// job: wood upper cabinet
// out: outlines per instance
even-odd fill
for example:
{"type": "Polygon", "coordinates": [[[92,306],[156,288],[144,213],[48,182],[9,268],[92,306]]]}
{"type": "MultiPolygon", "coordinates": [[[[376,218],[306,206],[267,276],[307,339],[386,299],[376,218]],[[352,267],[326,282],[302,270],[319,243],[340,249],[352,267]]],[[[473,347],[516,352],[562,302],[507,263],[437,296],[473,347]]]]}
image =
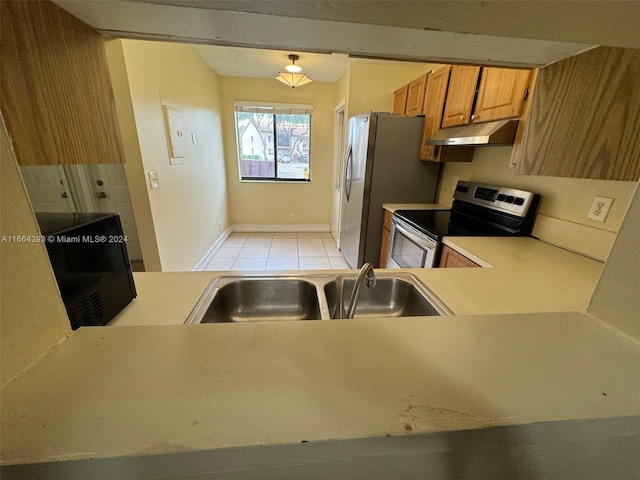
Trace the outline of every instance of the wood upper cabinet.
{"type": "Polygon", "coordinates": [[[404,86],[394,92],[393,111],[394,114],[403,115],[405,114],[406,105],[407,101],[407,95],[408,85],[404,85],[404,86]]]}
{"type": "Polygon", "coordinates": [[[483,67],[477,101],[471,118],[474,123],[483,122],[520,116],[530,76],[530,70],[487,67],[483,67]]]}
{"type": "Polygon", "coordinates": [[[519,174],[631,181],[637,181],[640,177],[640,92],[637,82],[640,77],[640,50],[608,47],[599,47],[540,69],[520,148],[513,149],[519,174]]]}
{"type": "Polygon", "coordinates": [[[441,268],[454,268],[477,267],[481,267],[479,265],[460,253],[449,247],[443,244],[442,251],[439,266],[441,268]]]}
{"type": "Polygon", "coordinates": [[[423,128],[419,158],[423,160],[442,162],[461,161],[471,161],[474,148],[465,146],[455,147],[437,146],[429,145],[427,142],[430,137],[440,129],[441,125],[451,69],[451,65],[446,65],[428,74],[423,106],[424,116],[423,128]]]}
{"type": "Polygon", "coordinates": [[[450,79],[442,123],[442,128],[468,124],[471,120],[471,114],[477,85],[481,67],[469,66],[456,66],[451,67],[450,79]]]}
{"type": "Polygon", "coordinates": [[[407,96],[405,112],[405,116],[419,116],[423,114],[423,110],[425,90],[427,83],[427,74],[425,74],[408,84],[407,91],[407,96]]]}
{"type": "Polygon", "coordinates": [[[118,123],[103,38],[91,28],[51,2],[39,1],[0,1],[1,24],[0,35],[1,102],[0,107],[13,143],[19,165],[51,165],[89,163],[118,163],[124,161],[118,123]]]}

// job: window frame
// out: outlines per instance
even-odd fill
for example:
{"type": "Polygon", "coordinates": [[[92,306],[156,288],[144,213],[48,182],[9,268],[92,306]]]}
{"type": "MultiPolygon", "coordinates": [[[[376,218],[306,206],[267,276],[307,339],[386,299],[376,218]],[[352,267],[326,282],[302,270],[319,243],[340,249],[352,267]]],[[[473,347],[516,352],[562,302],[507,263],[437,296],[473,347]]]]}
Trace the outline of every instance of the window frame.
{"type": "Polygon", "coordinates": [[[287,104],[271,102],[234,101],[234,121],[235,125],[238,168],[239,182],[246,182],[302,183],[305,184],[311,183],[311,137],[313,114],[313,105],[303,104],[287,104]],[[243,176],[242,169],[242,148],[241,144],[242,140],[238,127],[238,113],[264,113],[273,115],[272,130],[267,133],[265,139],[268,143],[268,138],[272,137],[273,141],[265,146],[267,151],[273,149],[273,157],[274,175],[269,177],[259,176],[243,176]],[[277,115],[288,115],[286,114],[304,115],[308,115],[309,120],[307,164],[308,174],[308,178],[278,178],[278,129],[277,115]]]}

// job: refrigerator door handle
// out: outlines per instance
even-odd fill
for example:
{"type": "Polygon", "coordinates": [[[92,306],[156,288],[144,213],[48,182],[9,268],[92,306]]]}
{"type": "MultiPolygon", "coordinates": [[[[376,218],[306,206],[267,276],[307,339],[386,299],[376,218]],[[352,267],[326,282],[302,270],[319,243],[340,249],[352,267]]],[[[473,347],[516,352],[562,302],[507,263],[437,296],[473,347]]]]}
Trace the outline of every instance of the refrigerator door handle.
{"type": "Polygon", "coordinates": [[[345,173],[344,178],[345,192],[347,203],[350,198],[352,183],[353,165],[353,156],[352,147],[350,144],[349,149],[347,156],[345,167],[345,173]]]}

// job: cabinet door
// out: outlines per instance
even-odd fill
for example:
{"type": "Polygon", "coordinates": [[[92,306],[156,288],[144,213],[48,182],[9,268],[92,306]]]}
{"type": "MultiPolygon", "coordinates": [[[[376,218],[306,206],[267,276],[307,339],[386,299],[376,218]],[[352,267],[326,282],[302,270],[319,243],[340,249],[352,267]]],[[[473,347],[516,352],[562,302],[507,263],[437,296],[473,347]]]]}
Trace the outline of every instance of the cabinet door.
{"type": "Polygon", "coordinates": [[[423,109],[425,115],[424,119],[422,137],[419,158],[423,160],[442,162],[471,162],[473,155],[474,147],[464,146],[449,147],[447,146],[434,146],[426,143],[429,138],[441,128],[444,107],[449,81],[451,66],[448,65],[432,72],[428,75],[423,109]]]}
{"type": "Polygon", "coordinates": [[[427,76],[426,74],[408,84],[406,107],[405,112],[406,116],[418,116],[423,114],[423,106],[424,102],[425,88],[427,81],[427,76]]]}
{"type": "Polygon", "coordinates": [[[520,116],[531,71],[525,70],[502,68],[484,67],[482,71],[478,97],[472,118],[473,123],[489,121],[520,116]]]}
{"type": "Polygon", "coordinates": [[[448,85],[451,66],[447,65],[428,74],[426,88],[424,98],[424,105],[423,109],[425,114],[423,128],[422,139],[419,159],[428,160],[437,160],[440,152],[440,147],[426,144],[427,140],[440,129],[448,85]]]}
{"type": "Polygon", "coordinates": [[[392,213],[385,209],[384,211],[383,224],[380,253],[379,262],[379,268],[386,268],[387,259],[391,233],[390,231],[392,223],[392,213]]]}
{"type": "Polygon", "coordinates": [[[478,79],[480,72],[480,67],[468,66],[452,66],[451,71],[442,124],[443,128],[467,124],[470,123],[471,110],[473,105],[478,79]]]}
{"type": "Polygon", "coordinates": [[[518,174],[628,181],[638,181],[640,176],[640,89],[637,82],[640,77],[640,50],[608,47],[598,47],[540,69],[524,134],[522,149],[518,163],[518,174]]]}
{"type": "Polygon", "coordinates": [[[124,161],[118,123],[103,38],[94,30],[50,1],[26,2],[2,2],[0,4],[2,20],[0,39],[2,53],[0,57],[1,81],[1,110],[13,140],[17,160],[20,165],[44,165],[91,163],[119,163],[124,161]]]}
{"type": "Polygon", "coordinates": [[[480,266],[463,255],[459,253],[451,248],[443,244],[442,250],[441,257],[439,265],[440,268],[452,268],[475,267],[480,267],[480,266]]]}
{"type": "Polygon", "coordinates": [[[408,84],[399,89],[394,92],[393,110],[392,110],[394,114],[403,115],[405,114],[406,104],[407,100],[407,96],[408,84]]]}

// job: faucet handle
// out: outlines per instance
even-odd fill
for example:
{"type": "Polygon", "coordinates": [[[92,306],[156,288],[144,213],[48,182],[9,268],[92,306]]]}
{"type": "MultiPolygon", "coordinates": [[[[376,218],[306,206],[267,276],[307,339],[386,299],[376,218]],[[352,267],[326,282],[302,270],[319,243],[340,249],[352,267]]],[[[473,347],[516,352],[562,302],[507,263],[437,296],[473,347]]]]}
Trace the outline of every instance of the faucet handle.
{"type": "Polygon", "coordinates": [[[368,288],[374,287],[376,284],[376,279],[375,274],[373,269],[374,268],[370,269],[365,278],[365,283],[368,288]]]}

